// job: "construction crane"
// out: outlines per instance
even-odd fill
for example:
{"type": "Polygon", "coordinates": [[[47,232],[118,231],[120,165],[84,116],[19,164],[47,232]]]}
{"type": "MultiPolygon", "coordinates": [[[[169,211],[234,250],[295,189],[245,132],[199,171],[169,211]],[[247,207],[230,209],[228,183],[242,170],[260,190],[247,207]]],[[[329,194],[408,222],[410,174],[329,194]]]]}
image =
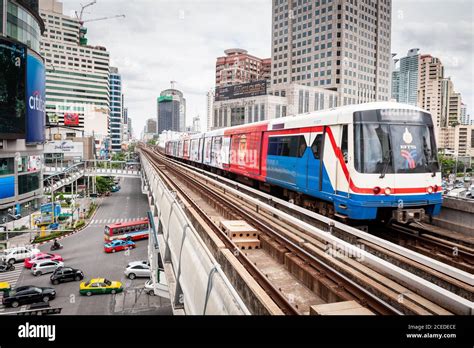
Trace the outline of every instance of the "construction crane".
{"type": "Polygon", "coordinates": [[[123,18],[127,17],[123,14],[121,15],[117,15],[113,16],[105,17],[98,18],[85,20],[86,21],[81,21],[81,25],[83,23],[97,21],[105,20],[109,19],[118,18],[123,18]]]}
{"type": "Polygon", "coordinates": [[[79,15],[77,11],[75,11],[76,16],[79,21],[82,21],[84,10],[84,9],[93,5],[96,4],[97,0],[93,0],[93,1],[85,5],[82,5],[81,3],[81,10],[79,15]]]}
{"type": "Polygon", "coordinates": [[[80,24],[80,31],[79,44],[82,46],[87,45],[87,41],[88,41],[86,37],[87,32],[87,28],[84,27],[84,23],[104,20],[116,18],[125,18],[125,15],[118,15],[98,18],[86,20],[83,19],[84,11],[87,8],[97,3],[97,0],[94,0],[84,5],[81,4],[81,8],[80,12],[76,11],[75,12],[77,18],[80,24]]]}

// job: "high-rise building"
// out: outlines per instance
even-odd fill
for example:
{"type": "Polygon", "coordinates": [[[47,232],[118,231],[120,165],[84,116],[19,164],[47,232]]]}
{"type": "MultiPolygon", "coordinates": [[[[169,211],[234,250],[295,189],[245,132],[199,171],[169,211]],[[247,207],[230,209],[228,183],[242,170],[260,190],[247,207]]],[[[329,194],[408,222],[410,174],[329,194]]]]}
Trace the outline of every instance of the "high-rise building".
{"type": "Polygon", "coordinates": [[[401,58],[399,63],[398,86],[393,86],[393,77],[397,78],[398,75],[392,76],[392,89],[398,90],[398,97],[396,101],[412,105],[417,105],[417,98],[420,69],[420,57],[418,48],[413,48],[408,51],[407,56],[401,58]]]}
{"type": "Polygon", "coordinates": [[[128,116],[127,123],[127,128],[129,139],[130,142],[133,138],[133,134],[132,119],[129,117],[128,116]]]}
{"type": "Polygon", "coordinates": [[[185,132],[186,108],[186,101],[181,91],[172,88],[162,91],[157,101],[158,129],[158,134],[166,130],[170,131],[185,132]]]}
{"type": "Polygon", "coordinates": [[[25,215],[38,208],[43,197],[43,179],[42,170],[45,135],[45,66],[39,50],[41,37],[45,30],[44,23],[38,12],[38,0],[0,0],[0,223],[4,223],[20,215],[25,215]]]}
{"type": "Polygon", "coordinates": [[[198,116],[193,117],[191,131],[197,133],[201,131],[201,122],[199,114],[198,116]]]}
{"type": "Polygon", "coordinates": [[[148,119],[147,118],[145,129],[145,133],[156,134],[157,134],[157,123],[156,119],[152,118],[148,119]]]}
{"type": "Polygon", "coordinates": [[[356,1],[350,0],[339,0],[335,1],[317,0],[300,1],[274,0],[272,6],[272,75],[271,85],[275,95],[286,95],[285,87],[292,83],[337,90],[341,105],[373,101],[388,100],[390,96],[391,24],[391,0],[356,1]]]}
{"type": "Polygon", "coordinates": [[[110,113],[109,132],[111,140],[111,148],[112,152],[116,153],[121,151],[122,138],[123,114],[123,106],[122,83],[121,76],[119,73],[118,68],[114,67],[110,67],[110,76],[109,80],[110,88],[110,113]]]}
{"type": "Polygon", "coordinates": [[[262,59],[251,55],[245,50],[236,48],[225,50],[226,56],[218,57],[216,63],[216,87],[220,87],[233,85],[260,80],[268,79],[271,68],[271,59],[262,59]]]}
{"type": "Polygon", "coordinates": [[[445,122],[442,120],[446,118],[443,114],[443,106],[447,105],[443,100],[443,94],[449,95],[451,92],[447,93],[443,92],[444,67],[439,59],[428,54],[419,55],[419,65],[417,95],[417,106],[418,106],[430,112],[433,118],[433,122],[436,127],[443,127],[445,122]]]}
{"type": "Polygon", "coordinates": [[[206,93],[206,97],[207,115],[206,120],[207,124],[206,125],[206,129],[207,131],[211,130],[212,126],[213,105],[214,101],[215,94],[215,90],[213,88],[206,93]]]}
{"type": "Polygon", "coordinates": [[[391,100],[396,101],[400,100],[399,99],[399,93],[400,69],[397,65],[399,59],[395,58],[396,54],[397,53],[392,53],[391,75],[391,86],[390,90],[391,100]]]}
{"type": "Polygon", "coordinates": [[[60,126],[51,132],[55,134],[55,140],[62,140],[86,135],[94,135],[100,142],[109,136],[110,95],[109,84],[109,54],[105,47],[80,45],[81,31],[84,31],[78,19],[63,14],[63,4],[56,0],[40,0],[40,13],[45,23],[47,29],[41,41],[41,51],[46,61],[46,112],[51,124],[60,126]]]}
{"type": "Polygon", "coordinates": [[[468,114],[467,113],[467,105],[463,103],[461,105],[460,120],[460,124],[463,125],[471,125],[470,115],[468,114]]]}

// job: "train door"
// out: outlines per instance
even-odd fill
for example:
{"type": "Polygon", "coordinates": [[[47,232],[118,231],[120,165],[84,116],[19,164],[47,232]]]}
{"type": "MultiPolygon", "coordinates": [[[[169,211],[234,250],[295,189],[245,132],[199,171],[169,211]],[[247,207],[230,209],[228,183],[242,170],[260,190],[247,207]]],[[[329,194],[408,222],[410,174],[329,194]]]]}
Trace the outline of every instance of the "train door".
{"type": "Polygon", "coordinates": [[[339,131],[334,134],[334,138],[337,144],[339,145],[339,149],[336,148],[335,156],[336,158],[335,183],[335,193],[339,196],[341,196],[345,198],[349,197],[350,184],[350,180],[348,167],[349,161],[349,125],[345,124],[340,127],[339,131]]]}
{"type": "Polygon", "coordinates": [[[307,160],[307,191],[310,193],[315,194],[319,196],[320,191],[322,191],[322,185],[323,183],[321,179],[322,169],[323,169],[321,164],[323,155],[323,132],[314,132],[310,134],[310,148],[311,152],[307,160]]]}

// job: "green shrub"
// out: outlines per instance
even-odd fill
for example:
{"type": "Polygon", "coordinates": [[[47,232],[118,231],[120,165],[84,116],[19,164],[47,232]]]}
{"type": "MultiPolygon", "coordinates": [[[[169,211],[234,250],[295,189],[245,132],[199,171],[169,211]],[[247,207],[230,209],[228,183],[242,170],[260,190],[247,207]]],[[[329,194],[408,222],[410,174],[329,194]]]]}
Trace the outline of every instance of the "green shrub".
{"type": "Polygon", "coordinates": [[[76,222],[75,225],[75,229],[78,229],[84,226],[85,225],[85,221],[84,220],[80,220],[76,222]]]}
{"type": "Polygon", "coordinates": [[[38,243],[50,240],[61,237],[62,236],[71,232],[72,231],[55,231],[57,232],[53,232],[47,236],[41,237],[36,237],[33,242],[34,243],[38,243]]]}

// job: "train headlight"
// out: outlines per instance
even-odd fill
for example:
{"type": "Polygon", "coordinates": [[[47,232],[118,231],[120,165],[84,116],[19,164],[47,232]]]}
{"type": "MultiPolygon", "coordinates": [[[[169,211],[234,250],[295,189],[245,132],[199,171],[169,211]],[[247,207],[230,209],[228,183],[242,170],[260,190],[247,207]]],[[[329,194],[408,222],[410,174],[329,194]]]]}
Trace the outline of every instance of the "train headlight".
{"type": "Polygon", "coordinates": [[[391,188],[388,187],[384,189],[384,194],[386,195],[390,195],[392,192],[391,188]]]}
{"type": "Polygon", "coordinates": [[[430,186],[427,188],[427,192],[430,194],[432,194],[434,191],[435,193],[435,191],[434,187],[430,186]]]}
{"type": "Polygon", "coordinates": [[[376,195],[380,193],[381,192],[381,188],[379,187],[374,187],[373,190],[374,194],[376,194],[376,195]]]}

